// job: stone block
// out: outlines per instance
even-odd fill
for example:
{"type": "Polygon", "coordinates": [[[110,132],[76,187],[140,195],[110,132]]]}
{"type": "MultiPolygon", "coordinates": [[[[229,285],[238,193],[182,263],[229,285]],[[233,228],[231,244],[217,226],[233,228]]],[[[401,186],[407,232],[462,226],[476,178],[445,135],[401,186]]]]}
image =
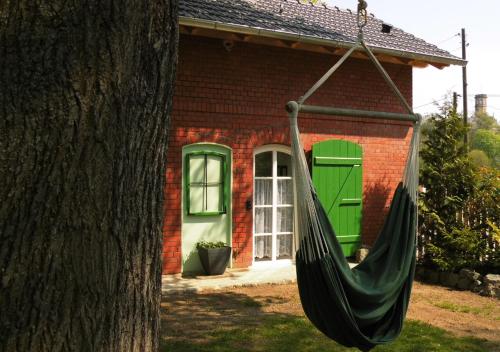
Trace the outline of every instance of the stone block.
{"type": "Polygon", "coordinates": [[[356,251],[356,262],[360,263],[362,261],[365,259],[369,252],[369,248],[363,247],[362,247],[356,251]]]}
{"type": "Polygon", "coordinates": [[[492,297],[500,298],[500,275],[493,274],[489,274],[484,276],[484,278],[482,288],[480,294],[492,297]]]}
{"type": "Polygon", "coordinates": [[[469,269],[461,269],[459,273],[460,276],[464,278],[467,278],[471,280],[479,280],[481,276],[479,273],[469,269]]]}
{"type": "Polygon", "coordinates": [[[481,291],[481,287],[482,283],[480,280],[474,280],[470,286],[470,290],[476,293],[480,292],[481,291]]]}
{"type": "Polygon", "coordinates": [[[448,287],[452,288],[456,287],[457,284],[459,279],[459,275],[455,273],[445,272],[447,273],[442,273],[442,275],[440,277],[440,282],[444,285],[448,287]]]}
{"type": "Polygon", "coordinates": [[[471,279],[463,277],[460,277],[458,280],[456,287],[461,290],[468,290],[473,282],[471,279]]]}

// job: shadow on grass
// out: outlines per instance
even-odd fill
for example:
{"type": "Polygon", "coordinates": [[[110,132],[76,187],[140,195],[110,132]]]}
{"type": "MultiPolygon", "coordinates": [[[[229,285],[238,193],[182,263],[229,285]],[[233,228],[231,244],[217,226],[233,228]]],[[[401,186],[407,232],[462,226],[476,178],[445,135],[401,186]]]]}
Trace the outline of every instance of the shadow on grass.
{"type": "MultiPolygon", "coordinates": [[[[303,316],[265,311],[267,305],[277,306],[288,302],[280,297],[251,297],[243,294],[231,292],[217,292],[200,294],[190,293],[169,295],[162,304],[162,334],[160,351],[191,352],[262,351],[291,352],[300,351],[328,352],[358,351],[338,345],[323,335],[303,316]]],[[[470,352],[499,351],[498,347],[491,342],[470,337],[457,337],[446,331],[417,321],[407,321],[402,334],[394,343],[377,347],[372,351],[408,351],[417,352],[421,351],[454,352],[466,351],[470,352]]]]}

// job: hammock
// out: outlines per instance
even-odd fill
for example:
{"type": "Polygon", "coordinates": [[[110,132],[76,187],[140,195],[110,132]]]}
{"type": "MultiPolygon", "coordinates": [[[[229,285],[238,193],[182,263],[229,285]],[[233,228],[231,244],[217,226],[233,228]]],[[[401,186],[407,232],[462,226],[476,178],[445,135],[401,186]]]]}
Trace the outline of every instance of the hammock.
{"type": "Polygon", "coordinates": [[[319,330],[332,339],[347,347],[356,347],[364,351],[393,340],[400,334],[410,297],[415,267],[415,249],[417,220],[418,144],[420,116],[413,113],[406,101],[371,51],[364,43],[360,30],[358,41],[298,102],[288,102],[287,107],[290,118],[295,191],[299,196],[296,202],[297,235],[296,272],[301,302],[306,315],[319,330]],[[357,116],[407,121],[413,121],[413,132],[403,179],[395,191],[388,215],[381,232],[367,257],[351,271],[334,231],[314,189],[301,141],[297,121],[298,111],[334,115],[357,116]],[[410,114],[399,114],[303,105],[304,101],[318,89],[355,49],[363,48],[410,114]]]}

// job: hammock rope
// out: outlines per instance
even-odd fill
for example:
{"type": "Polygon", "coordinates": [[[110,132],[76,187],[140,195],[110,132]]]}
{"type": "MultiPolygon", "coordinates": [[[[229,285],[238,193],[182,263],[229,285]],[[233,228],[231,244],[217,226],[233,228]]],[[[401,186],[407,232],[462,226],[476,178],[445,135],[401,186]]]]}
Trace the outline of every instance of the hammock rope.
{"type": "Polygon", "coordinates": [[[361,28],[367,23],[357,16],[360,34],[356,43],[310,90],[295,102],[289,102],[286,107],[289,114],[292,146],[293,179],[296,192],[297,241],[296,266],[298,287],[303,308],[307,316],[315,326],[327,336],[348,347],[356,347],[364,351],[370,350],[374,346],[392,341],[400,334],[407,309],[414,275],[417,218],[418,155],[420,115],[415,114],[385,70],[364,42],[361,28]],[[402,181],[397,187],[381,232],[365,260],[351,270],[344,256],[328,217],[316,194],[301,141],[297,118],[300,111],[312,113],[378,118],[413,122],[413,131],[402,181]],[[311,96],[345,61],[356,50],[364,50],[409,113],[401,114],[304,105],[305,100],[311,96]]]}

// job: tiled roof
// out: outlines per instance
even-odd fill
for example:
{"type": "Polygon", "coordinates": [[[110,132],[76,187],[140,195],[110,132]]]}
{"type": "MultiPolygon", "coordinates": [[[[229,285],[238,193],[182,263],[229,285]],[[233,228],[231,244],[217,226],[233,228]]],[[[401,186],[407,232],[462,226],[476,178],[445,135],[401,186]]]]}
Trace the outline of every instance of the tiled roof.
{"type": "MultiPolygon", "coordinates": [[[[285,33],[321,39],[338,43],[349,44],[355,42],[357,35],[357,20],[355,11],[343,10],[336,7],[328,7],[321,5],[302,4],[294,0],[180,0],[179,17],[184,18],[229,25],[265,30],[269,32],[285,33]]],[[[431,63],[434,57],[438,62],[455,64],[460,63],[461,59],[438,47],[414,36],[398,28],[392,28],[391,33],[382,33],[381,29],[383,21],[370,15],[364,31],[364,37],[367,44],[372,47],[401,53],[411,53],[428,57],[431,63]]]]}

